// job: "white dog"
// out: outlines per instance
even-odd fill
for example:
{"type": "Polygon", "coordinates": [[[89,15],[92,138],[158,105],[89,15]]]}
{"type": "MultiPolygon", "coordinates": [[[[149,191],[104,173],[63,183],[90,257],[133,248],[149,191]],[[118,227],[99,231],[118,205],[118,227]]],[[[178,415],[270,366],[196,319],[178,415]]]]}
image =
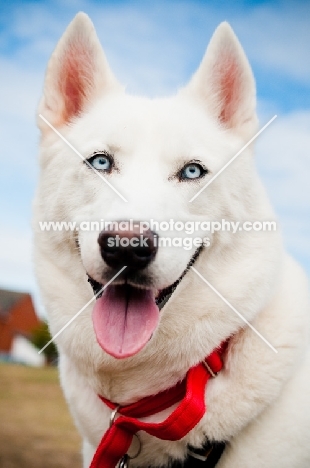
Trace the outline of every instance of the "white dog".
{"type": "Polygon", "coordinates": [[[257,132],[255,85],[250,67],[243,51],[229,25],[223,22],[216,30],[200,67],[187,86],[171,98],[153,100],[127,95],[112,74],[89,18],[81,12],[67,28],[49,62],[38,118],[41,133],[40,156],[41,173],[34,208],[36,270],[49,318],[51,332],[55,335],[82,309],[81,313],[56,338],[60,356],[60,372],[63,389],[78,429],[82,435],[84,467],[109,468],[115,465],[141,467],[195,466],[225,468],[308,468],[310,464],[310,435],[309,310],[306,277],[297,264],[284,253],[280,234],[274,231],[210,231],[207,243],[202,221],[273,221],[274,215],[254,166],[252,147],[248,147],[194,199],[190,201],[257,132]],[[169,223],[169,238],[191,239],[192,243],[188,248],[161,245],[159,240],[168,236],[165,227],[170,221],[195,222],[195,230],[189,236],[169,223]],[[114,225],[101,231],[78,229],[79,223],[100,220],[135,222],[124,231],[114,225]],[[75,223],[75,229],[44,232],[38,228],[41,221],[69,221],[75,223]],[[136,228],[150,219],[160,221],[158,229],[136,228]],[[140,244],[125,243],[140,237],[140,244]],[[209,366],[200,364],[210,355],[209,366]],[[116,239],[127,241],[117,247],[116,239]],[[105,286],[102,296],[97,292],[105,286]]]}

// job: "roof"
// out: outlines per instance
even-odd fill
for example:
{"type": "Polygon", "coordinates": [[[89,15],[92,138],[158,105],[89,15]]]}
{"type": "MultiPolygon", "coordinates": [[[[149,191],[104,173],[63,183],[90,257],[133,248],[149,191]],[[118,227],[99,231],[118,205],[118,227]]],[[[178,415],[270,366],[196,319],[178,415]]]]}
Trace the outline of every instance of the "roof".
{"type": "Polygon", "coordinates": [[[20,292],[13,291],[9,290],[0,289],[0,314],[3,316],[7,315],[13,306],[20,301],[23,297],[24,296],[28,295],[28,293],[20,292]]]}

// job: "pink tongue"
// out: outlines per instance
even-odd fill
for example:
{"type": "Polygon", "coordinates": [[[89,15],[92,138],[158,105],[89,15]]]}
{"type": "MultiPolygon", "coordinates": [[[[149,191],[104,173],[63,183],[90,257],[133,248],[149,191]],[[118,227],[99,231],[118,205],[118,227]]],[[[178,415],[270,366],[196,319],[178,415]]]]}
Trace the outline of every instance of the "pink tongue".
{"type": "Polygon", "coordinates": [[[159,310],[156,304],[152,291],[135,288],[128,285],[121,285],[115,286],[111,285],[105,290],[103,295],[96,301],[92,315],[94,328],[98,342],[104,351],[116,358],[125,358],[136,354],[144,347],[151,337],[158,324],[159,318],[159,310]]]}

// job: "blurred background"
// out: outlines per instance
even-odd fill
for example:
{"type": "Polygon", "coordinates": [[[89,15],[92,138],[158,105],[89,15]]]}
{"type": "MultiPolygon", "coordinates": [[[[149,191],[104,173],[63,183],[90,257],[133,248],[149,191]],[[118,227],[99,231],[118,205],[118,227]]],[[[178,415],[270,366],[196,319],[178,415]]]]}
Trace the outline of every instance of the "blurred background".
{"type": "MultiPolygon", "coordinates": [[[[310,88],[310,0],[223,1],[174,0],[132,1],[121,0],[109,1],[0,1],[0,6],[0,243],[0,355],[1,351],[1,334],[6,336],[6,347],[13,346],[17,362],[26,352],[25,343],[14,341],[17,329],[20,338],[43,326],[34,314],[44,317],[33,273],[31,237],[31,204],[38,176],[37,159],[39,134],[35,124],[36,107],[41,93],[46,65],[56,43],[75,14],[81,10],[89,14],[94,23],[112,69],[121,82],[127,85],[128,92],[147,95],[153,97],[173,93],[187,82],[199,64],[214,30],[222,20],[229,21],[240,40],[253,68],[257,83],[258,111],[261,127],[275,114],[279,116],[256,141],[256,163],[281,224],[287,249],[310,274],[310,88]],[[21,310],[29,318],[20,321],[21,310]]],[[[78,466],[78,439],[73,430],[58,389],[56,372],[42,369],[40,374],[16,374],[16,369],[1,366],[0,419],[9,421],[11,403],[17,408],[20,397],[20,420],[11,422],[11,433],[7,426],[1,437],[10,433],[16,442],[16,429],[21,423],[23,414],[34,417],[42,412],[46,420],[44,427],[37,422],[34,434],[42,434],[43,439],[29,452],[29,441],[25,439],[21,454],[14,445],[8,455],[10,443],[5,437],[0,450],[0,468],[33,467],[43,468],[78,466]],[[41,395],[42,409],[34,412],[22,403],[21,384],[26,391],[28,381],[30,395],[41,395]],[[45,396],[59,400],[60,413],[64,415],[64,421],[49,413],[45,396]],[[61,460],[54,456],[47,440],[65,453],[61,460]],[[72,438],[71,445],[63,447],[63,440],[72,438]],[[53,434],[53,420],[57,420],[58,428],[53,434]],[[25,458],[28,452],[38,455],[30,459],[25,458]]],[[[29,363],[39,366],[43,363],[29,357],[29,363]]]]}

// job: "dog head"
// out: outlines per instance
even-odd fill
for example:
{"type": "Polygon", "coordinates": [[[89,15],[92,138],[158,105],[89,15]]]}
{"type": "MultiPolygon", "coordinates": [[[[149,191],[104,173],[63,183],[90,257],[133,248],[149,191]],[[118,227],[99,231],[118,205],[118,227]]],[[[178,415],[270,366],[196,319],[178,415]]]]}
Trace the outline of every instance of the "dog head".
{"type": "Polygon", "coordinates": [[[263,275],[261,266],[267,257],[271,266],[271,249],[259,235],[232,239],[232,233],[205,233],[200,223],[220,219],[235,220],[271,218],[272,214],[254,170],[251,152],[248,148],[193,201],[194,196],[217,174],[254,134],[257,128],[255,85],[251,70],[241,46],[227,23],[221,24],[216,31],[199,68],[188,85],[172,97],[152,100],[127,95],[111,71],[89,18],[80,12],[69,26],[50,59],[39,109],[38,124],[41,131],[41,179],[35,205],[36,220],[76,222],[72,231],[36,233],[39,280],[45,295],[49,297],[52,330],[56,332],[91,296],[87,278],[98,297],[92,311],[93,329],[89,314],[78,318],[72,327],[71,342],[78,341],[77,330],[87,332],[97,352],[98,344],[93,342],[94,332],[101,348],[116,359],[137,355],[158,332],[171,336],[179,328],[183,338],[197,320],[204,332],[212,329],[213,337],[208,340],[196,330],[188,345],[197,346],[203,355],[240,325],[240,318],[223,319],[223,304],[219,305],[218,298],[210,298],[198,278],[190,278],[188,271],[195,261],[201,272],[223,286],[222,293],[230,297],[238,281],[238,299],[247,318],[251,318],[257,309],[252,303],[265,300],[273,269],[263,275]],[[96,229],[79,229],[83,222],[102,222],[111,222],[96,229]],[[250,271],[253,284],[260,288],[260,296],[254,290],[251,298],[248,289],[250,271]],[[178,231],[176,222],[191,223],[190,231],[178,231]],[[166,237],[172,239],[179,238],[180,246],[159,242],[166,237]],[[196,304],[189,314],[191,301],[196,304]],[[186,292],[191,285],[190,298],[186,292]],[[53,286],[59,281],[59,290],[53,286]]]}

